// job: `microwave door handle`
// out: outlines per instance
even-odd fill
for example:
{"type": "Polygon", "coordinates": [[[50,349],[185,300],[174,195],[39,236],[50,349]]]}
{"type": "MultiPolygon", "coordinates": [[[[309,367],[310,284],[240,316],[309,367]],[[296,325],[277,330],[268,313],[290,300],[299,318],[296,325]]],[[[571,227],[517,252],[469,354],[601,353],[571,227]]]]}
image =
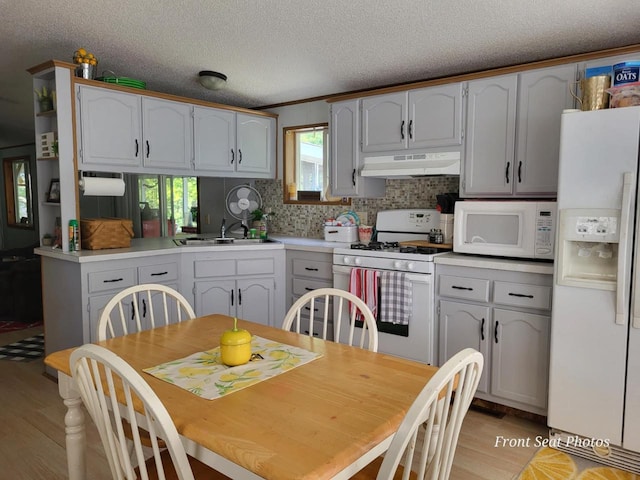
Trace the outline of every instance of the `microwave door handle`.
{"type": "Polygon", "coordinates": [[[632,172],[625,172],[623,179],[622,208],[620,218],[620,226],[618,252],[618,260],[616,292],[616,318],[615,323],[619,325],[625,325],[627,315],[626,304],[628,285],[628,264],[626,254],[629,241],[629,226],[632,204],[632,198],[631,194],[635,183],[635,174],[632,172]]]}

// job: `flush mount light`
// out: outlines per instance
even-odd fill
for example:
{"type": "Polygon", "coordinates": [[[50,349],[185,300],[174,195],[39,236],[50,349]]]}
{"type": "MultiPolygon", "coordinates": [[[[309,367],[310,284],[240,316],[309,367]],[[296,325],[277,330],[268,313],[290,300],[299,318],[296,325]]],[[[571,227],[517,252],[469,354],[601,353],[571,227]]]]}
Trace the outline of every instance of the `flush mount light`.
{"type": "Polygon", "coordinates": [[[227,76],[221,73],[213,71],[206,70],[204,71],[200,71],[198,80],[201,85],[206,88],[210,90],[216,90],[226,86],[227,76]]]}

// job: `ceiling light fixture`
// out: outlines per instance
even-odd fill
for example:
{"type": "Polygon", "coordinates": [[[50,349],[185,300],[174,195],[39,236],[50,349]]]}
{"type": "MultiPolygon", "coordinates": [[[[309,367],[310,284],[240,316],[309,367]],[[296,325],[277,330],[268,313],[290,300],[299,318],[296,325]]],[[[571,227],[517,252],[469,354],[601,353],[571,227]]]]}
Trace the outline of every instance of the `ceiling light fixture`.
{"type": "Polygon", "coordinates": [[[201,85],[206,88],[210,90],[217,90],[225,86],[227,80],[227,76],[221,73],[213,71],[205,70],[199,72],[199,76],[198,80],[201,85]]]}

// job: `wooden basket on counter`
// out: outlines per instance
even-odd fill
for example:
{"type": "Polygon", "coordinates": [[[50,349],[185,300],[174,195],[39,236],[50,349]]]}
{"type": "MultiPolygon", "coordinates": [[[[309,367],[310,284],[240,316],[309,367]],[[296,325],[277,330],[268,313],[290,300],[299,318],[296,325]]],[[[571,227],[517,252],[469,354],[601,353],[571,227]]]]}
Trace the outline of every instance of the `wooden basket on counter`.
{"type": "Polygon", "coordinates": [[[80,223],[81,231],[81,244],[82,248],[92,250],[116,248],[125,248],[130,247],[131,240],[134,236],[133,225],[132,221],[128,219],[118,218],[101,218],[97,219],[81,219],[80,223]]]}

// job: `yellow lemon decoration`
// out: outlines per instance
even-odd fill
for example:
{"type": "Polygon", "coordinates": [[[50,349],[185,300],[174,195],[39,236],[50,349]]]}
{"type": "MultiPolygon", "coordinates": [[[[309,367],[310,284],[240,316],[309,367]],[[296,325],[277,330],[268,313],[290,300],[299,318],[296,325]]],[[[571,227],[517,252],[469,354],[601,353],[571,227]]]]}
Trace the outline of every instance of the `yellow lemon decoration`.
{"type": "Polygon", "coordinates": [[[597,467],[595,468],[590,468],[583,471],[576,480],[636,480],[639,478],[637,475],[614,468],[610,467],[597,467]]]}
{"type": "Polygon", "coordinates": [[[87,63],[93,65],[97,65],[98,61],[96,57],[95,57],[93,53],[89,52],[84,48],[79,48],[74,52],[73,59],[74,63],[78,64],[87,63]]]}
{"type": "Polygon", "coordinates": [[[246,330],[237,328],[237,318],[234,316],[234,325],[233,329],[223,332],[220,342],[220,350],[222,363],[229,366],[234,366],[246,364],[251,359],[251,334],[246,330]]]}
{"type": "Polygon", "coordinates": [[[577,472],[577,468],[572,458],[567,454],[551,448],[546,447],[539,451],[527,466],[520,476],[518,480],[542,480],[573,479],[577,472]]]}

